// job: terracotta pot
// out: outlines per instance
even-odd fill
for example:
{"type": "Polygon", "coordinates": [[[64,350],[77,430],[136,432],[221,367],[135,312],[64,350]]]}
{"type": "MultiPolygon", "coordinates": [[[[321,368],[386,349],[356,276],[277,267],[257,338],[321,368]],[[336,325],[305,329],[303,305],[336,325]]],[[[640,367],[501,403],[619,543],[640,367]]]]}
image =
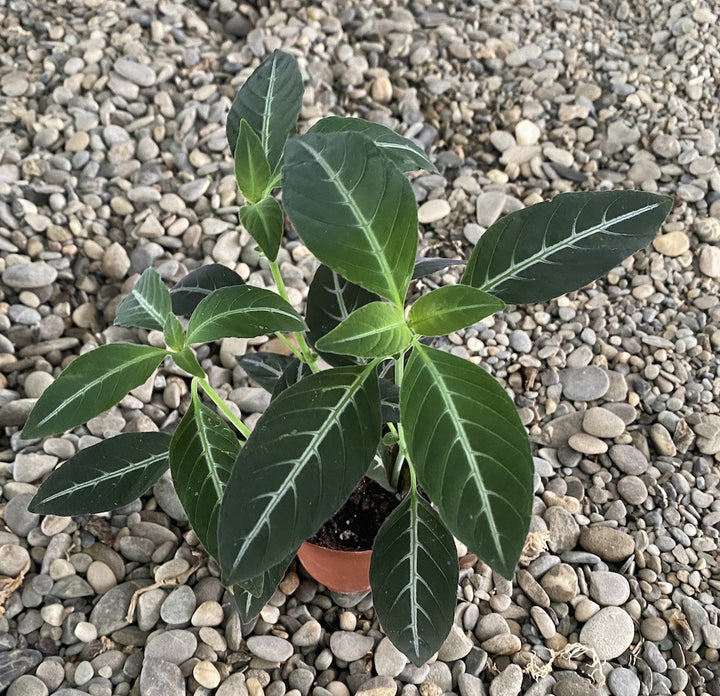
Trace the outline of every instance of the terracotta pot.
{"type": "Polygon", "coordinates": [[[363,551],[344,551],[325,548],[309,542],[304,542],[298,551],[297,555],[305,568],[313,578],[335,592],[348,593],[358,593],[367,592],[370,588],[369,573],[371,550],[363,551]]]}

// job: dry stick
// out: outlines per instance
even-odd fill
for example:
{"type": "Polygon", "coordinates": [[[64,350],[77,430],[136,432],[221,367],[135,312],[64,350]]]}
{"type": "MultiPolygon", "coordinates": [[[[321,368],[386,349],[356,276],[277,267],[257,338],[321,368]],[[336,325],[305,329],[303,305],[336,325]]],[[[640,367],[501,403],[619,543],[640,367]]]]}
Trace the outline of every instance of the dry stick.
{"type": "Polygon", "coordinates": [[[140,588],[134,592],[131,598],[126,618],[129,624],[133,622],[138,598],[143,594],[148,591],[166,586],[181,584],[185,582],[192,574],[202,567],[203,563],[202,558],[187,570],[175,576],[170,577],[154,583],[150,585],[140,588]]]}
{"type": "Polygon", "coordinates": [[[28,560],[23,567],[17,577],[14,578],[10,577],[0,578],[0,618],[5,614],[5,604],[17,589],[19,589],[23,582],[26,574],[29,570],[31,566],[30,560],[28,560]]]}

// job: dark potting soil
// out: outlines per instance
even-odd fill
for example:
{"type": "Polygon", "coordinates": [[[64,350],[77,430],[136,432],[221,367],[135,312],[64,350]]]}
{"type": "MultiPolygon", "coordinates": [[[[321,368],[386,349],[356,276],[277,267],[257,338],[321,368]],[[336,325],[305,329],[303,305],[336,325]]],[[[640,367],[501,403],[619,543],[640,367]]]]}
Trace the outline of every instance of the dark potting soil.
{"type": "Polygon", "coordinates": [[[391,493],[370,478],[364,477],[345,504],[327,521],[309,541],[323,547],[337,550],[358,551],[371,549],[378,531],[389,514],[398,506],[400,501],[391,493]]]}

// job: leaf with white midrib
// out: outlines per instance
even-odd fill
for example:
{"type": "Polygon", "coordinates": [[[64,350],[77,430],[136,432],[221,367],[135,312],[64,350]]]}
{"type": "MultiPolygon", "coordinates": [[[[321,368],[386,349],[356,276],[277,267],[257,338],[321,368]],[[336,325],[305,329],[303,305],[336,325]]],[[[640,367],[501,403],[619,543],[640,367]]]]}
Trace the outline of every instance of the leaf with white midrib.
{"type": "Polygon", "coordinates": [[[43,514],[74,515],[104,512],[118,508],[135,500],[154,484],[168,467],[168,450],[171,437],[164,433],[124,433],[81,450],[53,472],[41,486],[29,506],[30,511],[43,514]]]}
{"type": "Polygon", "coordinates": [[[313,534],[345,501],[365,473],[376,451],[380,436],[380,402],[375,369],[372,364],[365,367],[346,367],[323,371],[309,376],[285,390],[273,400],[242,449],[233,468],[221,508],[219,525],[220,561],[226,583],[239,583],[271,567],[313,534]]]}
{"type": "Polygon", "coordinates": [[[376,537],[371,558],[370,575],[374,604],[383,629],[395,646],[410,658],[418,666],[426,662],[442,645],[452,626],[458,582],[458,565],[454,542],[452,536],[430,504],[411,491],[384,522],[376,537]]]}
{"type": "Polygon", "coordinates": [[[560,194],[551,201],[542,203],[514,212],[496,222],[483,234],[470,257],[462,282],[491,293],[510,303],[540,302],[579,288],[601,276],[633,253],[651,242],[672,206],[672,198],[639,191],[610,191],[569,193],[560,194]]]}
{"type": "Polygon", "coordinates": [[[175,488],[191,523],[200,540],[211,555],[217,556],[217,518],[224,490],[234,461],[240,449],[239,441],[227,423],[212,410],[200,402],[197,393],[193,393],[191,403],[176,430],[170,446],[170,465],[175,488]]]}
{"type": "Polygon", "coordinates": [[[532,484],[533,468],[528,438],[514,405],[500,385],[481,368],[466,360],[416,343],[414,347],[401,384],[400,405],[410,457],[416,469],[419,483],[435,504],[450,531],[482,559],[506,577],[510,577],[522,550],[529,525],[532,502],[532,484]]]}
{"type": "Polygon", "coordinates": [[[129,295],[122,300],[117,309],[114,324],[120,326],[131,326],[162,331],[168,316],[172,310],[170,294],[159,274],[151,268],[147,268],[143,273],[129,295]]]}

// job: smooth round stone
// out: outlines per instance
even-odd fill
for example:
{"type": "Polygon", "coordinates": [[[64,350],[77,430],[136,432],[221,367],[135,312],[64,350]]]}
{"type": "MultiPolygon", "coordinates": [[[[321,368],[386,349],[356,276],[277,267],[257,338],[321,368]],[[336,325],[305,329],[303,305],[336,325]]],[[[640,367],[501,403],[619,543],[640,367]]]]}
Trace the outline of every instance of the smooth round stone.
{"type": "Polygon", "coordinates": [[[197,647],[197,639],[194,634],[189,631],[176,629],[157,634],[148,642],[145,648],[145,660],[151,659],[155,659],[179,665],[193,656],[197,647]]]}
{"type": "Polygon", "coordinates": [[[381,675],[376,677],[372,677],[361,685],[355,693],[359,696],[395,696],[397,689],[396,681],[390,677],[381,675]]]}
{"type": "Polygon", "coordinates": [[[313,647],[319,643],[322,635],[322,629],[321,624],[317,621],[312,619],[305,622],[293,635],[291,641],[294,646],[301,647],[313,647]]]}
{"type": "Polygon", "coordinates": [[[640,624],[640,631],[647,640],[655,642],[660,642],[667,636],[668,630],[668,625],[662,618],[655,616],[644,618],[640,624]]]}
{"type": "Polygon", "coordinates": [[[220,675],[217,669],[213,663],[207,660],[202,660],[193,667],[193,676],[200,685],[208,689],[215,689],[220,683],[220,675]]]}
{"type": "Polygon", "coordinates": [[[616,562],[622,562],[635,552],[635,541],[629,534],[610,527],[596,526],[592,527],[582,527],[579,542],[583,549],[595,554],[605,561],[616,562]]]}
{"type": "Polygon", "coordinates": [[[115,61],[113,66],[117,73],[126,79],[135,84],[142,87],[150,87],[155,83],[156,77],[155,71],[150,67],[137,62],[128,57],[124,56],[115,61]]]}
{"type": "Polygon", "coordinates": [[[425,224],[436,222],[446,217],[450,214],[450,205],[445,199],[434,199],[424,202],[418,209],[418,222],[425,224]]]}
{"type": "Polygon", "coordinates": [[[10,531],[19,537],[26,537],[30,531],[39,525],[40,517],[39,515],[28,511],[28,506],[34,495],[27,493],[23,493],[13,497],[5,506],[3,514],[4,520],[10,531]]]}
{"type": "Polygon", "coordinates": [[[86,572],[86,578],[88,582],[97,594],[104,594],[117,585],[117,578],[109,566],[105,563],[101,561],[93,561],[88,568],[86,572]]]}
{"type": "Polygon", "coordinates": [[[583,419],[582,428],[588,434],[600,438],[614,438],[620,436],[625,430],[625,424],[622,419],[607,409],[600,407],[593,407],[586,410],[583,419]]]}
{"type": "Polygon", "coordinates": [[[583,598],[574,606],[574,613],[575,617],[578,622],[585,622],[588,620],[600,610],[600,606],[595,602],[587,598],[583,598]]]}
{"type": "Polygon", "coordinates": [[[547,525],[550,536],[548,543],[548,548],[554,553],[558,554],[574,549],[579,537],[580,531],[579,525],[572,515],[560,506],[552,506],[547,509],[543,517],[547,525]]]}
{"type": "Polygon", "coordinates": [[[665,256],[672,257],[678,257],[685,253],[690,248],[690,243],[688,235],[682,231],[674,231],[656,237],[652,242],[654,249],[665,256]]]}
{"type": "Polygon", "coordinates": [[[0,547],[0,575],[15,578],[24,570],[30,567],[30,557],[28,551],[23,547],[16,544],[5,544],[0,547]]]}
{"type": "Polygon", "coordinates": [[[294,651],[292,644],[288,640],[273,636],[252,636],[247,639],[247,647],[253,655],[269,662],[282,663],[291,657],[294,651]]]}
{"type": "Polygon", "coordinates": [[[700,271],[705,275],[711,278],[720,278],[720,248],[712,245],[707,245],[702,248],[698,260],[700,271]]]}
{"type": "Polygon", "coordinates": [[[509,338],[510,347],[514,350],[520,353],[529,353],[532,348],[532,341],[526,332],[521,330],[517,330],[510,333],[509,338]]]}
{"type": "Polygon", "coordinates": [[[94,675],[94,670],[90,662],[86,661],[80,661],[77,665],[74,676],[74,681],[76,685],[81,686],[87,683],[94,675]]]}
{"type": "Polygon", "coordinates": [[[202,626],[209,627],[218,626],[223,622],[224,616],[222,607],[217,601],[209,600],[200,604],[194,612],[191,619],[192,625],[198,627],[202,626]]]}
{"type": "Polygon", "coordinates": [[[330,638],[330,648],[335,657],[346,662],[352,662],[361,658],[373,648],[374,642],[372,637],[357,632],[337,631],[332,634],[330,638]]]}
{"type": "Polygon", "coordinates": [[[648,491],[646,486],[642,479],[636,476],[624,476],[618,481],[617,488],[619,494],[629,505],[640,505],[648,498],[648,491]]]}
{"type": "Polygon", "coordinates": [[[614,464],[625,474],[637,476],[646,472],[649,466],[649,464],[644,454],[639,450],[629,445],[622,444],[610,446],[609,455],[614,464]]]}
{"type": "Polygon", "coordinates": [[[589,584],[589,588],[590,596],[601,605],[608,606],[619,606],[625,603],[629,599],[630,591],[630,587],[626,578],[618,573],[606,571],[595,571],[590,573],[589,584]]]}
{"type": "Polygon", "coordinates": [[[608,449],[608,444],[598,438],[586,433],[576,433],[568,438],[568,445],[574,450],[586,455],[594,455],[606,453],[608,449]]]}
{"type": "Polygon", "coordinates": [[[94,625],[86,621],[82,621],[75,626],[74,633],[78,640],[85,643],[91,642],[97,638],[97,630],[94,625]]]}
{"type": "Polygon", "coordinates": [[[490,685],[490,696],[519,696],[522,687],[523,675],[521,667],[515,664],[510,664],[497,676],[493,679],[490,685]]]}
{"type": "Polygon", "coordinates": [[[34,482],[53,471],[58,461],[58,457],[40,453],[31,453],[27,454],[21,453],[16,456],[13,468],[13,477],[15,481],[27,483],[34,482]]]}
{"type": "Polygon", "coordinates": [[[445,662],[452,662],[464,658],[470,651],[473,646],[473,642],[463,631],[459,626],[453,624],[449,634],[438,652],[438,660],[445,662]]]}
{"type": "MultiPolygon", "coordinates": [[[[507,199],[506,193],[499,191],[488,191],[479,195],[476,202],[476,220],[479,225],[486,228],[491,226],[500,216],[505,206],[507,199]]],[[[495,135],[501,131],[496,131],[491,135],[491,139],[495,135]]],[[[512,136],[507,134],[510,138],[512,142],[512,136]]],[[[513,141],[510,145],[515,145],[513,141]]]]}
{"type": "Polygon", "coordinates": [[[186,696],[186,686],[184,677],[179,667],[174,662],[148,657],[146,652],[140,676],[140,695],[145,696],[186,696]]]}
{"type": "Polygon", "coordinates": [[[516,141],[519,146],[533,146],[538,142],[541,134],[539,127],[534,122],[524,119],[517,123],[515,130],[515,137],[516,141]]]}
{"type": "Polygon", "coordinates": [[[609,389],[610,381],[606,371],[596,366],[589,365],[584,367],[576,368],[567,368],[560,371],[560,381],[563,387],[563,394],[565,398],[574,401],[592,401],[602,398],[609,389]]]}
{"type": "Polygon", "coordinates": [[[24,674],[16,678],[11,685],[7,688],[6,696],[48,696],[49,691],[48,687],[41,679],[36,676],[28,674],[24,674]]]}
{"type": "Polygon", "coordinates": [[[681,153],[681,145],[677,138],[674,136],[662,133],[656,136],[653,141],[651,146],[653,151],[654,152],[662,157],[669,159],[674,159],[681,153]]]}
{"type": "Polygon", "coordinates": [[[189,623],[196,608],[196,600],[194,592],[189,586],[181,585],[173,590],[164,601],[161,607],[160,616],[166,623],[175,625],[189,623]]]}
{"type": "Polygon", "coordinates": [[[618,667],[609,672],[606,679],[607,686],[613,696],[638,696],[641,684],[639,677],[630,669],[623,667],[618,667]]]}
{"type": "Polygon", "coordinates": [[[120,280],[124,278],[130,268],[131,262],[127,252],[123,246],[116,242],[106,249],[102,262],[102,269],[104,274],[109,278],[115,280],[120,280]]]}
{"type": "Polygon", "coordinates": [[[25,394],[28,398],[39,398],[45,390],[53,383],[54,379],[52,375],[46,372],[38,371],[30,373],[26,378],[23,386],[25,394]]]}
{"type": "Polygon", "coordinates": [[[631,645],[634,635],[634,627],[633,620],[627,612],[618,607],[610,606],[602,609],[585,623],[580,633],[580,642],[594,649],[601,660],[609,660],[618,657],[631,645]]]}
{"type": "Polygon", "coordinates": [[[494,636],[482,642],[480,648],[488,653],[495,655],[511,655],[519,652],[522,646],[521,640],[515,635],[507,633],[494,636]]]}
{"type": "Polygon", "coordinates": [[[544,574],[540,580],[541,585],[551,600],[557,602],[569,602],[577,596],[579,590],[577,576],[573,568],[569,564],[561,563],[552,567],[544,574]]]}
{"type": "Polygon", "coordinates": [[[380,642],[374,652],[374,660],[375,670],[379,676],[396,677],[401,673],[407,663],[407,659],[392,643],[389,638],[385,637],[380,642]]]}
{"type": "Polygon", "coordinates": [[[33,262],[10,265],[6,267],[2,275],[2,281],[7,285],[14,289],[28,289],[45,287],[52,284],[57,279],[57,270],[45,262],[33,262]]]}
{"type": "Polygon", "coordinates": [[[541,634],[546,640],[552,638],[556,633],[556,629],[552,620],[546,611],[542,608],[534,605],[530,610],[531,616],[541,634]]]}

